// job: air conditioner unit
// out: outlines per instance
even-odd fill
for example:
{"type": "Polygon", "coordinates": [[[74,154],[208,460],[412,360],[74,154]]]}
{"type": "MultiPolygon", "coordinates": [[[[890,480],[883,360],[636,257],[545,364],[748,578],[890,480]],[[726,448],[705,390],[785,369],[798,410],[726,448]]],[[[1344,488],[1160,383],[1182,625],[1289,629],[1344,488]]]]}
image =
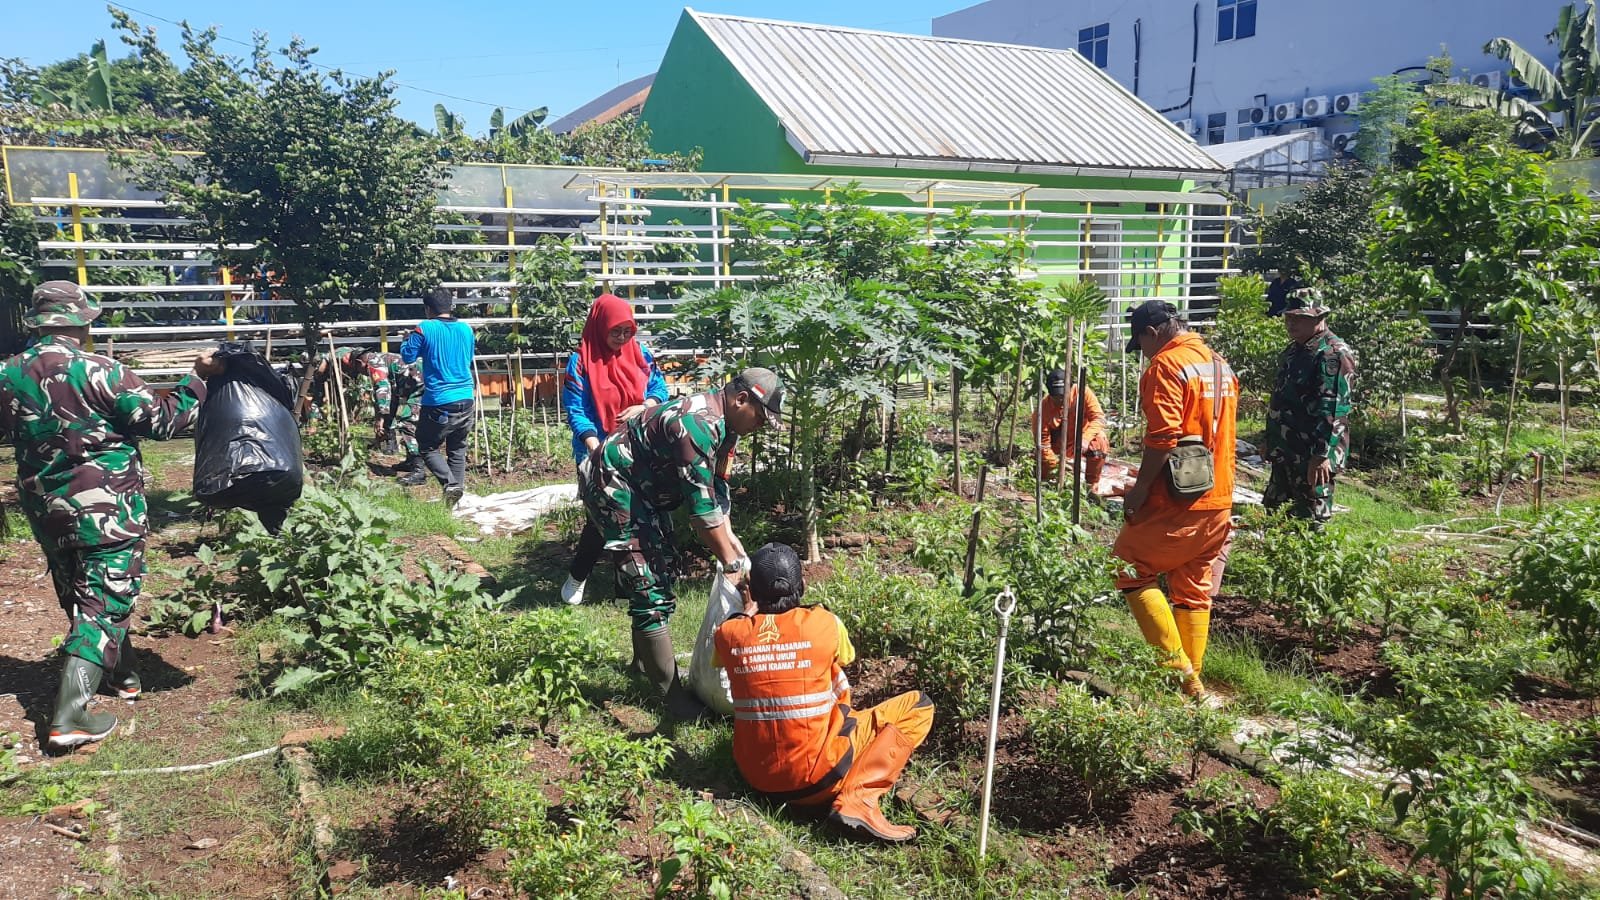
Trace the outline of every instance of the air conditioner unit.
{"type": "Polygon", "coordinates": [[[1482,87],[1497,91],[1501,89],[1503,77],[1502,73],[1498,71],[1491,71],[1472,75],[1470,79],[1470,83],[1476,86],[1482,87]]]}
{"type": "Polygon", "coordinates": [[[1332,114],[1339,115],[1352,113],[1359,107],[1362,95],[1358,92],[1335,95],[1332,102],[1332,114]]]}
{"type": "Polygon", "coordinates": [[[1298,102],[1291,101],[1277,104],[1273,108],[1273,121],[1280,122],[1298,118],[1300,111],[1298,102]]]}
{"type": "Polygon", "coordinates": [[[1193,135],[1194,131],[1194,119],[1184,119],[1172,123],[1179,131],[1186,135],[1193,135]]]}
{"type": "Polygon", "coordinates": [[[1331,133],[1328,137],[1329,142],[1335,151],[1345,153],[1352,152],[1358,138],[1358,132],[1352,132],[1331,133]]]}
{"type": "Polygon", "coordinates": [[[1330,109],[1329,98],[1325,96],[1306,97],[1302,102],[1301,115],[1305,118],[1318,118],[1329,115],[1330,109]]]}
{"type": "Polygon", "coordinates": [[[1266,107],[1254,107],[1247,110],[1240,110],[1239,124],[1245,124],[1260,125],[1268,123],[1271,119],[1271,110],[1266,107]]]}

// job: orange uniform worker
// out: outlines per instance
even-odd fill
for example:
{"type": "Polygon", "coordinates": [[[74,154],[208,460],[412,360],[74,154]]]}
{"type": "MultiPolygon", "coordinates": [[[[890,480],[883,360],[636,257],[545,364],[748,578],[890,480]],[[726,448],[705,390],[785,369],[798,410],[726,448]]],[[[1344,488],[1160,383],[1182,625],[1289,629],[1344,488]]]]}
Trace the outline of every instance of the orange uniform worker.
{"type": "Polygon", "coordinates": [[[767,544],[752,555],[748,583],[753,605],[724,622],[716,631],[714,664],[728,672],[734,711],[733,757],[749,785],[774,801],[803,806],[831,804],[830,821],[857,837],[897,842],[913,838],[916,828],[891,824],[879,809],[880,798],[893,787],[915,749],[931,731],[934,705],[920,690],[904,693],[866,710],[852,710],[849,683],[841,667],[854,661],[855,652],[843,623],[827,609],[799,605],[805,589],[799,558],[787,545],[767,544]]]}
{"type": "Polygon", "coordinates": [[[1084,385],[1084,419],[1081,440],[1074,425],[1079,386],[1073,384],[1069,390],[1065,369],[1056,369],[1047,376],[1047,396],[1032,418],[1031,425],[1035,436],[1045,436],[1038,443],[1041,471],[1046,478],[1053,479],[1060,464],[1060,455],[1071,450],[1070,463],[1081,454],[1084,460],[1085,488],[1091,491],[1101,478],[1109,448],[1106,417],[1093,390],[1084,385]]]}
{"type": "Polygon", "coordinates": [[[1205,692],[1200,676],[1208,635],[1214,583],[1221,576],[1213,567],[1225,551],[1229,539],[1235,464],[1235,441],[1238,380],[1228,364],[1193,333],[1171,304],[1150,299],[1130,312],[1131,335],[1127,350],[1140,349],[1150,362],[1140,380],[1140,405],[1147,424],[1138,478],[1125,497],[1125,520],[1112,552],[1128,565],[1116,585],[1122,590],[1147,642],[1169,655],[1169,665],[1185,674],[1184,693],[1203,700],[1205,692]],[[1197,497],[1183,498],[1172,489],[1167,472],[1169,456],[1183,437],[1199,437],[1211,451],[1214,464],[1213,487],[1197,497]],[[1172,606],[1158,584],[1158,577],[1165,576],[1172,606]]]}

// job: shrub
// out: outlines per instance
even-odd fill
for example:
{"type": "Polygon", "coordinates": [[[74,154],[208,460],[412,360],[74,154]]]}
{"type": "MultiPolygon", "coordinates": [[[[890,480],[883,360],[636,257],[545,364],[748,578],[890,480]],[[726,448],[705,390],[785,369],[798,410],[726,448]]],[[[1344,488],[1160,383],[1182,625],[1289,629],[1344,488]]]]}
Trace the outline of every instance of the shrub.
{"type": "Polygon", "coordinates": [[[503,732],[535,729],[562,715],[575,716],[585,704],[583,692],[597,669],[605,666],[605,648],[595,636],[555,610],[535,609],[513,616],[483,613],[465,619],[456,644],[438,648],[410,647],[396,652],[360,692],[362,714],[353,722],[346,737],[327,746],[325,767],[338,774],[370,773],[432,765],[448,748],[487,744],[503,732]]]}
{"type": "Polygon", "coordinates": [[[1113,564],[1108,545],[1073,526],[1064,510],[1052,507],[1036,525],[1030,517],[1023,517],[1005,539],[1001,552],[1006,566],[1005,583],[1010,585],[1019,599],[1008,651],[1038,671],[1058,672],[1086,662],[1092,650],[1088,612],[1093,605],[1117,598],[1111,578],[1113,564]]]}
{"type": "Polygon", "coordinates": [[[302,496],[278,535],[270,535],[253,523],[234,537],[221,558],[206,547],[197,552],[201,563],[183,572],[184,587],[158,601],[158,612],[165,621],[182,621],[184,629],[195,632],[209,615],[211,603],[220,600],[229,613],[249,619],[271,616],[279,623],[284,650],[283,670],[274,676],[273,693],[284,694],[343,679],[358,678],[379,658],[406,648],[442,646],[459,637],[461,628],[474,612],[498,609],[504,602],[479,592],[477,577],[454,573],[423,559],[420,579],[406,573],[390,534],[394,516],[368,502],[358,489],[332,491],[310,486],[302,496]]]}
{"type": "Polygon", "coordinates": [[[1318,644],[1336,643],[1350,636],[1361,625],[1373,620],[1383,608],[1390,560],[1378,542],[1354,538],[1334,529],[1316,531],[1309,522],[1276,515],[1251,528],[1238,531],[1227,574],[1237,590],[1265,605],[1281,621],[1304,628],[1318,644]]]}
{"type": "Polygon", "coordinates": [[[1176,762],[1181,750],[1170,726],[1168,711],[1153,705],[1097,697],[1077,683],[1063,683],[1050,704],[1024,709],[1030,736],[1038,748],[1040,757],[1050,760],[1079,778],[1087,789],[1091,807],[1096,800],[1119,799],[1134,788],[1163,776],[1176,762]]]}
{"type": "Polygon", "coordinates": [[[1246,393],[1255,395],[1258,403],[1264,403],[1265,396],[1272,390],[1277,371],[1279,358],[1288,342],[1281,320],[1266,316],[1265,281],[1258,275],[1223,278],[1218,281],[1219,306],[1214,325],[1207,338],[1210,345],[1225,357],[1238,376],[1246,393]]]}
{"type": "Polygon", "coordinates": [[[1592,677],[1600,667],[1600,507],[1557,510],[1536,522],[1514,552],[1504,587],[1511,601],[1538,611],[1554,632],[1557,648],[1566,656],[1568,672],[1574,677],[1592,677]]]}
{"type": "Polygon", "coordinates": [[[961,598],[958,589],[899,575],[879,575],[870,562],[840,573],[807,595],[808,601],[824,603],[848,625],[857,651],[862,656],[905,656],[915,665],[917,685],[942,707],[962,718],[974,717],[986,709],[995,648],[994,619],[987,597],[961,598]]]}

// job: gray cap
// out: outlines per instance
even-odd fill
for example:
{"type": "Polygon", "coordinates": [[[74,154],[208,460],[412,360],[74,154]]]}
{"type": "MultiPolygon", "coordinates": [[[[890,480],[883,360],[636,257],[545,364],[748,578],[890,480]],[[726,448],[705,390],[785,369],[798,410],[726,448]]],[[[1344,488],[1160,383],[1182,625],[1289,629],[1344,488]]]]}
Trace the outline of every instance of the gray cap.
{"type": "Polygon", "coordinates": [[[773,424],[781,424],[784,389],[782,381],[777,374],[769,369],[758,367],[744,369],[730,381],[730,386],[734,391],[746,390],[766,409],[768,421],[773,424]]]}
{"type": "Polygon", "coordinates": [[[99,302],[85,294],[79,285],[69,281],[56,280],[43,283],[34,291],[32,310],[23,316],[23,325],[38,329],[56,327],[86,327],[100,315],[101,309],[99,302]]]}

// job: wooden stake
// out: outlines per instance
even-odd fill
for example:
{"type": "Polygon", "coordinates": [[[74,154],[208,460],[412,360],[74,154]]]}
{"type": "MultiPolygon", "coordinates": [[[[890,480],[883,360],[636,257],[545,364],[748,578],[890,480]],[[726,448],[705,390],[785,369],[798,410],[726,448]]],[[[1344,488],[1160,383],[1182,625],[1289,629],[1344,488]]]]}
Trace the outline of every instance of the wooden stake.
{"type": "Polygon", "coordinates": [[[507,375],[508,383],[506,392],[503,398],[503,403],[509,411],[509,421],[507,431],[507,444],[505,470],[509,472],[512,466],[512,452],[516,431],[517,406],[514,400],[520,388],[520,381],[514,387],[513,382],[515,378],[512,361],[512,354],[509,350],[506,355],[507,375]]]}
{"type": "Polygon", "coordinates": [[[1042,520],[1042,485],[1044,476],[1041,449],[1043,445],[1043,406],[1046,387],[1044,370],[1041,368],[1038,379],[1038,394],[1035,405],[1034,426],[1035,447],[1034,451],[1035,511],[1035,522],[1037,526],[1042,520]]]}
{"type": "Polygon", "coordinates": [[[969,531],[963,581],[963,596],[971,596],[975,577],[975,564],[977,548],[981,531],[982,503],[984,499],[988,466],[986,462],[979,467],[975,506],[969,531]]]}
{"type": "Polygon", "coordinates": [[[1086,402],[1084,384],[1086,377],[1086,368],[1080,360],[1076,373],[1077,396],[1074,405],[1073,428],[1074,446],[1066,449],[1074,450],[1073,481],[1073,492],[1071,518],[1073,525],[1080,525],[1080,514],[1082,479],[1085,462],[1081,454],[1083,422],[1086,402]]]}

